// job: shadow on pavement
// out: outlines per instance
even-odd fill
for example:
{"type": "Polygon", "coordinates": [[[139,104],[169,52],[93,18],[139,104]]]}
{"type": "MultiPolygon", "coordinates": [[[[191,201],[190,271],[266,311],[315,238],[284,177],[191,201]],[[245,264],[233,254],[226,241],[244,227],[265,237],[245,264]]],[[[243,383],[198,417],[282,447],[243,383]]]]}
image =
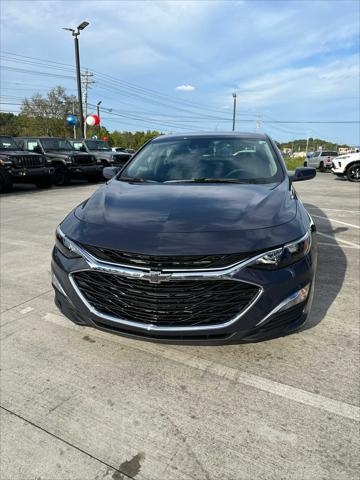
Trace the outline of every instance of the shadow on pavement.
{"type": "Polygon", "coordinates": [[[348,230],[348,228],[344,227],[333,228],[326,214],[320,209],[314,205],[306,204],[311,212],[322,217],[321,221],[314,218],[318,233],[318,262],[313,303],[312,308],[307,321],[303,329],[313,328],[323,320],[328,310],[337,297],[341,289],[345,276],[347,265],[347,258],[337,241],[335,235],[348,230]],[[321,235],[322,234],[326,235],[326,237],[321,235]]]}

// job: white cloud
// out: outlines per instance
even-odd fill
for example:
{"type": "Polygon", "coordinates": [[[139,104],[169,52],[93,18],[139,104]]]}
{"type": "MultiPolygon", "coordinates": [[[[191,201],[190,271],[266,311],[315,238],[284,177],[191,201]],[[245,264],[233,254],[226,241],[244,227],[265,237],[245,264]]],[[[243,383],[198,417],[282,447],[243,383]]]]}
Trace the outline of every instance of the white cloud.
{"type": "Polygon", "coordinates": [[[176,87],[175,90],[180,91],[194,91],[195,89],[195,87],[191,85],[180,85],[176,87]]]}

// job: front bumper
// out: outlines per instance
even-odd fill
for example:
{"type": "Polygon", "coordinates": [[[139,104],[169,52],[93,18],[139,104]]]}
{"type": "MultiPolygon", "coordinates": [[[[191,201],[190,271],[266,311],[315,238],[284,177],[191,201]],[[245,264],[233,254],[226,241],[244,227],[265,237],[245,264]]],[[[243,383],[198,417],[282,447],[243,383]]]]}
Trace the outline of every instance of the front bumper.
{"type": "MultiPolygon", "coordinates": [[[[305,321],[311,306],[317,255],[316,239],[313,233],[312,249],[305,257],[291,266],[277,270],[262,270],[244,266],[230,275],[232,279],[255,285],[260,288],[259,293],[256,297],[240,315],[228,322],[208,325],[203,325],[199,328],[191,326],[176,327],[172,326],[154,326],[136,323],[102,314],[85,302],[72,277],[72,273],[82,270],[101,269],[101,265],[94,264],[91,259],[77,258],[70,259],[64,256],[56,247],[53,252],[52,266],[53,284],[55,291],[55,301],[60,310],[71,320],[75,323],[140,339],[173,343],[216,344],[235,343],[262,340],[297,330],[305,321]],[[280,306],[299,291],[309,286],[309,292],[306,299],[295,305],[289,304],[290,308],[280,310],[280,306]]],[[[211,278],[211,272],[205,277],[198,277],[198,281],[211,278]]],[[[222,279],[229,275],[229,271],[221,271],[222,279]]],[[[220,277],[218,271],[216,279],[220,277]]]]}
{"type": "Polygon", "coordinates": [[[103,165],[94,164],[92,165],[67,165],[68,169],[72,176],[85,178],[95,176],[102,173],[103,165]]]}
{"type": "Polygon", "coordinates": [[[12,177],[18,181],[23,181],[25,182],[30,180],[35,181],[35,180],[53,175],[54,168],[50,167],[41,167],[39,168],[12,168],[7,170],[12,177]]]}

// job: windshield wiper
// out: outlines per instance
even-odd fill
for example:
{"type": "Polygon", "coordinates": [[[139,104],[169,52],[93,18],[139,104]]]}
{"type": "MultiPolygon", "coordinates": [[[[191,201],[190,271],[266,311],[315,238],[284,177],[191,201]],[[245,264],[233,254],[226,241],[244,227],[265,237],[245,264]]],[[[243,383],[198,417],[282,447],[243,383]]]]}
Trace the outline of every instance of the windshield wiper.
{"type": "Polygon", "coordinates": [[[158,182],[151,180],[138,177],[134,177],[122,176],[117,179],[120,181],[122,181],[132,183],[158,183],[158,182]]]}
{"type": "Polygon", "coordinates": [[[186,179],[182,180],[173,180],[163,182],[165,183],[228,183],[241,184],[256,183],[255,180],[250,179],[244,180],[239,179],[221,178],[207,178],[205,177],[203,178],[186,179]]]}

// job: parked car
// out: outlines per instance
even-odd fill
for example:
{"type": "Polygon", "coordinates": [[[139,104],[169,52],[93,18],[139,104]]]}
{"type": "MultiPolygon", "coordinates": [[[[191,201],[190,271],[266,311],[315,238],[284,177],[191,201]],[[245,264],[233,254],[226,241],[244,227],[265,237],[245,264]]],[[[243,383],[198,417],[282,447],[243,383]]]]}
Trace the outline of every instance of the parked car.
{"type": "Polygon", "coordinates": [[[131,148],[119,147],[112,147],[112,151],[116,152],[120,152],[127,153],[133,155],[135,152],[135,150],[131,148]]]}
{"type": "Polygon", "coordinates": [[[323,170],[327,168],[331,168],[333,159],[339,155],[336,151],[331,151],[327,150],[325,151],[317,151],[311,154],[311,156],[307,156],[304,162],[304,166],[314,167],[318,169],[323,170]]]}
{"type": "Polygon", "coordinates": [[[52,260],[52,282],[55,289],[55,302],[62,312],[75,323],[141,339],[176,342],[223,343],[258,340],[293,331],[301,327],[307,318],[312,300],[317,255],[315,225],[295,192],[294,182],[314,178],[316,169],[300,167],[290,177],[279,151],[269,136],[258,134],[217,134],[165,135],[152,140],[139,150],[122,171],[112,167],[105,168],[104,173],[110,180],[89,198],[73,210],[57,228],[52,260]]]}
{"type": "Polygon", "coordinates": [[[338,156],[332,163],[332,171],[336,176],[341,177],[346,177],[349,181],[354,182],[360,182],[360,155],[359,151],[354,153],[346,154],[338,156]]]}
{"type": "Polygon", "coordinates": [[[54,183],[59,186],[68,185],[72,179],[84,179],[90,182],[98,182],[102,176],[102,167],[97,165],[95,156],[80,152],[76,152],[68,140],[64,138],[54,137],[22,137],[17,139],[24,150],[39,153],[51,160],[54,168],[54,183]]]}
{"type": "Polygon", "coordinates": [[[53,169],[51,162],[47,161],[46,157],[39,154],[24,152],[16,142],[12,136],[0,136],[0,192],[10,192],[14,183],[25,183],[34,184],[39,188],[50,188],[53,182],[53,169]]]}
{"type": "Polygon", "coordinates": [[[86,139],[77,139],[75,140],[70,140],[70,142],[73,146],[75,150],[89,153],[95,156],[97,160],[97,163],[102,165],[103,167],[108,166],[115,165],[119,167],[123,166],[130,159],[131,155],[126,152],[113,152],[111,148],[108,143],[102,140],[86,139]]]}

